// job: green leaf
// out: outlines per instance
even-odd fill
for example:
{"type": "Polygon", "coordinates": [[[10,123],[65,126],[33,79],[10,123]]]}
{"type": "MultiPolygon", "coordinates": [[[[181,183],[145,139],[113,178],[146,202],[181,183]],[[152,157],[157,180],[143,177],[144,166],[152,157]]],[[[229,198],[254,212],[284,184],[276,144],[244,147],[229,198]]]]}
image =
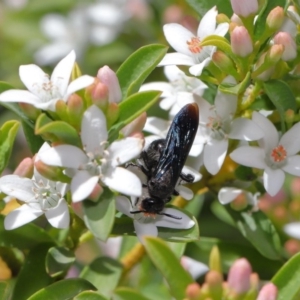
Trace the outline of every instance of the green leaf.
{"type": "Polygon", "coordinates": [[[12,150],[14,141],[19,128],[20,123],[18,121],[10,120],[12,121],[8,121],[3,124],[0,130],[0,174],[4,170],[8,163],[12,150]]]}
{"type": "Polygon", "coordinates": [[[53,141],[58,141],[62,143],[65,143],[70,145],[79,146],[81,145],[80,139],[78,133],[74,127],[63,121],[53,121],[46,116],[45,114],[41,114],[38,118],[36,122],[35,133],[38,135],[50,136],[53,141]]]}
{"type": "Polygon", "coordinates": [[[289,86],[284,82],[280,80],[269,80],[271,81],[264,82],[263,86],[266,93],[278,111],[280,115],[281,119],[282,130],[285,131],[285,112],[290,109],[296,112],[297,107],[296,102],[295,96],[293,94],[289,86]]]}
{"type": "Polygon", "coordinates": [[[62,247],[53,247],[49,249],[49,250],[46,257],[46,269],[48,273],[51,277],[55,277],[59,275],[65,274],[68,270],[69,268],[75,260],[75,257],[73,252],[66,248],[62,247]]]}
{"type": "Polygon", "coordinates": [[[278,293],[277,300],[294,300],[299,299],[300,289],[299,281],[300,275],[300,267],[299,269],[300,261],[300,253],[296,253],[289,261],[288,260],[272,279],[271,281],[276,285],[278,289],[278,293]]]}
{"type": "Polygon", "coordinates": [[[130,288],[121,287],[117,289],[116,289],[113,295],[112,299],[115,300],[149,300],[149,298],[147,298],[141,294],[134,290],[130,288]]]}
{"type": "Polygon", "coordinates": [[[253,269],[253,272],[257,272],[261,280],[268,280],[279,270],[283,263],[282,261],[276,261],[268,259],[263,256],[254,248],[249,244],[243,244],[237,239],[226,240],[201,236],[200,240],[192,243],[187,244],[187,248],[185,254],[190,257],[198,261],[200,261],[208,265],[209,261],[210,254],[213,246],[217,246],[220,252],[221,257],[222,267],[225,273],[228,273],[229,269],[232,265],[234,261],[244,256],[250,263],[253,269]]]}
{"type": "MultiPolygon", "coordinates": [[[[167,241],[174,242],[187,242],[194,241],[199,239],[199,229],[197,221],[193,215],[186,211],[183,211],[176,207],[169,205],[166,207],[171,207],[187,214],[195,223],[193,227],[189,229],[174,229],[162,227],[158,227],[158,237],[162,238],[167,241]]],[[[134,228],[132,219],[126,216],[122,216],[121,218],[116,218],[112,232],[112,234],[117,235],[131,235],[136,236],[135,230],[134,228]]]]}
{"type": "Polygon", "coordinates": [[[142,47],[132,54],[120,67],[117,72],[117,74],[122,91],[123,99],[138,91],[143,82],[154,69],[164,56],[166,53],[168,48],[166,46],[153,44],[142,47]]]}
{"type": "Polygon", "coordinates": [[[37,226],[32,223],[27,224],[19,228],[9,231],[4,228],[4,216],[0,214],[0,246],[13,247],[18,248],[22,250],[31,249],[38,245],[40,243],[53,242],[53,241],[49,234],[41,228],[37,226]]]}
{"type": "Polygon", "coordinates": [[[97,292],[89,291],[84,291],[82,292],[73,298],[75,300],[107,300],[109,299],[101,295],[97,292]]]}
{"type": "Polygon", "coordinates": [[[123,270],[123,266],[120,262],[109,257],[99,257],[93,261],[90,265],[86,266],[81,272],[80,277],[85,279],[93,284],[103,296],[110,296],[112,292],[117,286],[121,276],[123,270]]]}
{"type": "Polygon", "coordinates": [[[89,282],[83,279],[77,278],[70,278],[72,279],[67,279],[56,282],[40,290],[27,299],[30,300],[62,300],[71,299],[78,294],[83,291],[88,290],[95,290],[95,287],[89,282]]]}
{"type": "Polygon", "coordinates": [[[230,43],[229,42],[226,38],[216,35],[210,35],[206,37],[201,41],[201,46],[215,46],[219,49],[223,51],[225,53],[235,61],[236,60],[236,56],[233,54],[230,43]]]}
{"type": "Polygon", "coordinates": [[[97,202],[89,201],[90,200],[83,201],[84,221],[87,227],[93,234],[97,238],[103,241],[106,241],[112,229],[114,223],[115,213],[115,202],[114,195],[108,188],[104,188],[104,190],[97,202]]]}
{"type": "Polygon", "coordinates": [[[243,80],[243,81],[238,84],[234,85],[229,83],[223,83],[219,85],[219,91],[229,94],[238,95],[243,94],[249,85],[251,81],[251,75],[249,71],[243,80]]]}
{"type": "Polygon", "coordinates": [[[249,109],[254,110],[258,110],[256,111],[263,110],[274,110],[276,109],[274,105],[271,101],[269,97],[265,94],[261,94],[263,95],[258,95],[255,100],[249,107],[249,109]]]}
{"type": "Polygon", "coordinates": [[[167,281],[169,285],[171,293],[175,298],[181,300],[185,298],[185,291],[188,285],[194,282],[189,273],[183,268],[175,254],[171,250],[164,241],[157,238],[151,237],[146,237],[144,246],[150,258],[154,264],[160,271],[163,275],[167,281]]]}
{"type": "Polygon", "coordinates": [[[11,281],[0,281],[0,299],[5,300],[9,300],[11,295],[12,287],[11,281]]]}
{"type": "Polygon", "coordinates": [[[253,169],[252,168],[240,165],[235,169],[235,171],[234,172],[237,179],[244,181],[252,181],[256,180],[257,176],[253,171],[253,169]]]}
{"type": "Polygon", "coordinates": [[[229,16],[232,15],[232,9],[229,0],[212,0],[208,1],[198,0],[186,0],[186,1],[200,16],[204,16],[205,13],[215,5],[217,6],[218,10],[219,13],[223,13],[229,16]]]}
{"type": "Polygon", "coordinates": [[[3,92],[8,90],[13,89],[13,88],[14,87],[9,84],[5,82],[1,81],[0,82],[0,93],[4,93],[3,92]]]}
{"type": "MultiPolygon", "coordinates": [[[[54,281],[47,273],[45,267],[45,261],[48,250],[53,244],[48,243],[46,244],[40,244],[31,250],[26,259],[22,269],[18,276],[12,296],[12,300],[28,300],[31,295],[42,288],[50,284],[54,281]]],[[[43,299],[49,299],[48,297],[43,299]]]]}
{"type": "Polygon", "coordinates": [[[280,239],[276,230],[271,221],[260,211],[255,212],[251,213],[243,211],[244,212],[239,212],[235,211],[228,206],[225,206],[227,211],[235,222],[237,227],[245,238],[249,240],[256,249],[264,256],[268,258],[273,260],[277,260],[281,259],[280,250],[281,248],[280,239]]]}
{"type": "Polygon", "coordinates": [[[40,136],[36,135],[35,135],[33,127],[28,125],[25,121],[22,121],[23,132],[24,132],[26,139],[28,145],[33,155],[37,153],[41,147],[43,145],[44,141],[40,136]]]}
{"type": "Polygon", "coordinates": [[[120,103],[119,106],[119,116],[118,123],[111,127],[109,131],[109,141],[114,140],[118,137],[120,129],[135,119],[144,112],[148,110],[151,106],[157,102],[161,94],[161,91],[146,91],[144,92],[136,93],[120,103]]]}

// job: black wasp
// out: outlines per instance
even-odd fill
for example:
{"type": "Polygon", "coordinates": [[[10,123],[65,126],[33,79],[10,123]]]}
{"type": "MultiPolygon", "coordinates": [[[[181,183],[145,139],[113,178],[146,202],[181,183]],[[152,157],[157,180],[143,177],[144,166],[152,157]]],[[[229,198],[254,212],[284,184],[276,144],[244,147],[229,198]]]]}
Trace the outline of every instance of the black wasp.
{"type": "Polygon", "coordinates": [[[199,120],[199,109],[196,103],[186,105],[178,112],[174,118],[167,134],[166,139],[161,139],[153,141],[146,150],[141,153],[142,164],[134,165],[141,169],[147,178],[147,184],[144,185],[147,187],[149,196],[141,200],[138,211],[130,211],[134,214],[139,213],[166,215],[176,219],[181,219],[175,216],[163,213],[162,212],[166,203],[170,201],[172,195],[179,195],[175,188],[179,179],[183,180],[189,183],[194,182],[194,176],[190,174],[186,174],[182,173],[182,169],[185,163],[195,137],[198,128],[199,120]]]}

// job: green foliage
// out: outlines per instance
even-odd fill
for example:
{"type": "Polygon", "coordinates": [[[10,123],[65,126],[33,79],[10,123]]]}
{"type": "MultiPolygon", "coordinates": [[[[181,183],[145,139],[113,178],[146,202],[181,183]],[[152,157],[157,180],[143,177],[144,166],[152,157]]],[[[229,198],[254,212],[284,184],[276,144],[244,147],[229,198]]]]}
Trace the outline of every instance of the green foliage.
{"type": "Polygon", "coordinates": [[[120,262],[109,257],[99,257],[93,261],[90,265],[85,267],[81,272],[80,277],[86,280],[91,283],[97,288],[99,293],[105,297],[109,297],[118,284],[123,270],[123,266],[120,262]]]}
{"type": "Polygon", "coordinates": [[[83,202],[84,216],[84,221],[87,227],[93,234],[97,238],[103,241],[106,241],[111,231],[113,224],[114,224],[115,208],[114,194],[107,188],[104,188],[104,191],[96,202],[91,201],[87,200],[83,202]]]}
{"type": "Polygon", "coordinates": [[[2,173],[9,161],[9,159],[11,155],[12,150],[14,141],[19,128],[19,122],[11,120],[4,123],[0,129],[0,173],[2,173]]]}
{"type": "Polygon", "coordinates": [[[148,254],[151,260],[164,276],[168,283],[170,288],[171,293],[175,298],[180,300],[184,298],[186,289],[189,284],[193,283],[193,279],[191,277],[181,265],[178,259],[165,242],[157,238],[149,237],[145,239],[145,247],[148,254]],[[180,274],[180,276],[177,275],[180,274]]]}
{"type": "Polygon", "coordinates": [[[131,299],[140,300],[150,300],[136,291],[132,289],[128,288],[119,288],[115,290],[114,294],[112,299],[115,300],[133,300],[131,299]]]}
{"type": "Polygon", "coordinates": [[[288,262],[286,262],[283,266],[276,274],[272,279],[272,281],[277,287],[279,291],[277,300],[294,300],[299,298],[300,290],[299,281],[300,271],[299,267],[300,261],[300,253],[296,253],[288,262]]]}
{"type": "Polygon", "coordinates": [[[120,67],[117,72],[117,74],[122,91],[123,98],[126,98],[133,94],[137,92],[144,81],[154,69],[166,53],[168,48],[162,45],[149,45],[140,48],[130,56],[128,58],[120,67]]]}

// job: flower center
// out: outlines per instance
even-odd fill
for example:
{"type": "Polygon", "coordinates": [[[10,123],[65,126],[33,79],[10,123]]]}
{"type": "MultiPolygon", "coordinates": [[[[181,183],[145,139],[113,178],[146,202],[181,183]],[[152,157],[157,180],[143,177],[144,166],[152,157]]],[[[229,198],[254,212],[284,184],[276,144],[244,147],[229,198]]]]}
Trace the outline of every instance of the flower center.
{"type": "Polygon", "coordinates": [[[200,39],[198,37],[194,37],[189,41],[187,41],[187,44],[189,49],[193,54],[197,54],[201,52],[202,48],[200,45],[200,39]]]}
{"type": "Polygon", "coordinates": [[[39,182],[34,182],[34,186],[33,191],[35,194],[35,198],[39,203],[41,207],[42,210],[47,210],[54,207],[58,204],[58,202],[62,197],[62,195],[56,190],[56,186],[55,183],[51,184],[50,180],[49,182],[48,180],[46,184],[44,181],[40,180],[39,182]]]}
{"type": "Polygon", "coordinates": [[[278,145],[278,146],[274,148],[271,152],[271,156],[274,162],[279,163],[277,162],[281,162],[285,160],[287,156],[287,153],[285,149],[282,145],[278,145]]]}
{"type": "Polygon", "coordinates": [[[208,118],[208,122],[206,124],[206,128],[210,131],[209,135],[214,139],[222,140],[223,139],[227,136],[226,131],[226,121],[222,120],[220,116],[216,115],[217,116],[213,117],[212,116],[208,118]]]}

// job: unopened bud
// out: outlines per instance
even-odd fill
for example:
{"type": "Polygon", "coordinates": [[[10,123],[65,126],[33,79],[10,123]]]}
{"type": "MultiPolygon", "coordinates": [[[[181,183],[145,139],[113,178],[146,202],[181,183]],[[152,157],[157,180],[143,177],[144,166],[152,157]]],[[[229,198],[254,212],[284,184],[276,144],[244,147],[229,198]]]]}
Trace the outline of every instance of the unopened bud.
{"type": "Polygon", "coordinates": [[[241,259],[236,260],[231,267],[228,274],[228,289],[232,292],[238,295],[244,294],[245,293],[249,290],[250,286],[250,276],[252,272],[252,269],[250,263],[245,258],[241,258],[241,259]]]}
{"type": "Polygon", "coordinates": [[[235,210],[240,211],[244,209],[248,206],[248,203],[245,193],[241,192],[243,193],[241,193],[230,203],[231,207],[235,210]]]}
{"type": "Polygon", "coordinates": [[[222,274],[216,271],[212,270],[208,272],[205,277],[205,281],[207,285],[209,290],[209,294],[212,300],[213,299],[221,299],[222,297],[223,289],[222,285],[223,283],[223,279],[222,274]]]}
{"type": "Polygon", "coordinates": [[[285,242],[284,247],[285,251],[287,252],[289,256],[293,256],[294,255],[300,251],[300,242],[296,240],[292,239],[290,239],[285,242]]]}
{"type": "Polygon", "coordinates": [[[17,175],[23,177],[31,178],[33,175],[33,170],[34,164],[32,159],[30,158],[24,158],[17,167],[14,172],[14,175],[17,175]]]}
{"type": "Polygon", "coordinates": [[[117,103],[113,102],[111,103],[109,103],[107,111],[107,125],[109,129],[115,122],[116,122],[119,117],[119,107],[117,103]]]}
{"type": "Polygon", "coordinates": [[[252,53],[253,49],[252,41],[250,36],[247,30],[244,26],[236,26],[232,32],[231,35],[231,46],[233,53],[241,57],[245,57],[252,53]]]}
{"type": "Polygon", "coordinates": [[[279,44],[278,45],[274,44],[276,45],[272,45],[267,54],[266,59],[270,64],[274,64],[278,62],[282,57],[284,50],[284,49],[283,45],[279,44]]]}
{"type": "Polygon", "coordinates": [[[231,22],[232,22],[238,25],[238,26],[242,26],[244,25],[242,21],[238,15],[234,13],[231,18],[231,22]]]}
{"type": "Polygon", "coordinates": [[[81,120],[84,110],[84,105],[83,100],[80,96],[76,94],[72,94],[68,99],[67,106],[67,111],[69,119],[69,123],[75,127],[79,129],[81,125],[81,120]]]}
{"type": "Polygon", "coordinates": [[[108,66],[103,66],[105,67],[100,68],[97,75],[97,78],[108,87],[109,93],[109,101],[110,103],[115,102],[117,103],[121,101],[122,97],[122,94],[118,79],[115,72],[111,70],[108,66]]]}
{"type": "Polygon", "coordinates": [[[64,174],[62,168],[60,168],[56,166],[51,166],[47,165],[40,160],[39,160],[34,163],[34,165],[35,167],[38,172],[39,173],[43,176],[50,180],[55,181],[59,181],[63,182],[68,183],[70,182],[70,178],[64,174]]]}
{"type": "Polygon", "coordinates": [[[143,129],[145,125],[147,119],[147,115],[146,112],[143,112],[143,113],[131,122],[121,129],[121,131],[125,137],[127,137],[131,135],[132,133],[137,132],[141,132],[143,129]]]}
{"type": "Polygon", "coordinates": [[[297,48],[296,44],[294,40],[289,33],[285,32],[280,32],[274,36],[274,43],[279,45],[283,45],[284,46],[284,50],[282,56],[282,60],[287,61],[295,59],[297,55],[297,48]]]}
{"type": "Polygon", "coordinates": [[[234,12],[236,14],[239,16],[246,17],[253,15],[258,11],[258,1],[256,0],[250,0],[252,1],[246,0],[231,0],[231,5],[234,12]]]}
{"type": "Polygon", "coordinates": [[[209,266],[210,270],[216,271],[222,274],[221,258],[219,248],[217,246],[213,246],[213,247],[210,253],[209,260],[209,266]]]}
{"type": "Polygon", "coordinates": [[[31,104],[26,103],[22,102],[19,102],[19,105],[22,110],[30,119],[35,120],[37,119],[41,112],[41,111],[42,110],[38,109],[31,104]]]}
{"type": "Polygon", "coordinates": [[[288,109],[285,113],[284,116],[285,114],[285,118],[286,122],[291,124],[291,122],[292,124],[295,118],[295,113],[292,109],[288,109]]]}
{"type": "Polygon", "coordinates": [[[60,119],[68,122],[69,121],[68,117],[67,108],[67,104],[62,100],[58,100],[56,103],[55,107],[56,111],[55,111],[57,115],[58,115],[60,119]]]}
{"type": "Polygon", "coordinates": [[[198,300],[200,295],[200,287],[198,283],[193,283],[188,285],[185,292],[186,296],[189,300],[198,300]]]}
{"type": "Polygon", "coordinates": [[[268,284],[264,285],[260,291],[256,300],[276,300],[277,298],[278,290],[276,286],[272,283],[266,283],[268,284]]]}
{"type": "Polygon", "coordinates": [[[2,258],[1,256],[0,258],[0,271],[1,269],[0,275],[0,279],[1,281],[8,280],[12,278],[12,272],[8,265],[2,258]]]}
{"type": "Polygon", "coordinates": [[[233,77],[237,77],[238,75],[237,71],[233,62],[226,54],[220,51],[215,51],[212,57],[212,60],[217,67],[223,72],[226,74],[232,75],[233,77]]]}
{"type": "Polygon", "coordinates": [[[257,273],[252,273],[250,276],[250,285],[252,290],[258,290],[258,289],[260,282],[260,281],[259,277],[257,273]]]}
{"type": "Polygon", "coordinates": [[[226,15],[222,13],[220,14],[218,14],[216,18],[216,20],[218,24],[225,23],[230,23],[230,20],[227,15],[226,15]]]}
{"type": "Polygon", "coordinates": [[[98,106],[101,110],[106,111],[109,101],[109,91],[108,86],[101,82],[98,82],[95,86],[91,94],[91,99],[94,104],[98,106]]]}
{"type": "Polygon", "coordinates": [[[284,19],[284,11],[282,7],[278,6],[273,9],[272,9],[267,17],[266,22],[267,27],[270,31],[275,32],[282,26],[284,19]]]}

